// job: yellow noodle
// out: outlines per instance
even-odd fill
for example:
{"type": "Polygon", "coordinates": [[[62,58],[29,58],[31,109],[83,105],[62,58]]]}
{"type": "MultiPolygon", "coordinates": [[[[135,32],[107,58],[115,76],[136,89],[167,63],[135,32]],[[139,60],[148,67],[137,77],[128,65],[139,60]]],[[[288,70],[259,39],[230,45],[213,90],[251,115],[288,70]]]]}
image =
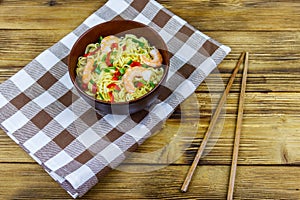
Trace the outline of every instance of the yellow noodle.
{"type": "MultiPolygon", "coordinates": [[[[129,101],[140,97],[144,95],[153,89],[154,84],[158,84],[161,79],[163,75],[164,71],[162,67],[154,68],[146,66],[152,73],[150,79],[147,83],[141,78],[137,78],[132,81],[142,81],[144,85],[140,88],[136,88],[135,92],[129,94],[126,90],[120,74],[120,78],[116,81],[115,73],[118,71],[125,70],[131,67],[129,63],[136,62],[141,63],[140,55],[145,55],[149,58],[151,58],[150,53],[149,55],[150,50],[154,48],[150,46],[148,41],[144,37],[138,38],[133,34],[129,34],[121,38],[117,48],[113,49],[110,54],[110,59],[107,59],[107,53],[102,53],[99,49],[101,43],[89,44],[86,48],[85,54],[93,53],[88,57],[93,57],[94,61],[94,65],[96,69],[90,74],[92,74],[90,82],[88,85],[88,91],[86,91],[89,95],[93,95],[97,98],[104,101],[110,101],[110,97],[109,93],[113,94],[115,102],[120,102],[129,101]],[[92,93],[93,84],[97,85],[97,93],[96,95],[92,93]],[[107,88],[112,84],[116,84],[120,89],[119,91],[114,88],[107,88]],[[112,65],[115,67],[109,67],[106,62],[107,60],[112,61],[112,65]]],[[[87,62],[87,57],[82,56],[78,60],[76,72],[79,77],[80,84],[82,84],[80,81],[85,67],[87,62]]]]}

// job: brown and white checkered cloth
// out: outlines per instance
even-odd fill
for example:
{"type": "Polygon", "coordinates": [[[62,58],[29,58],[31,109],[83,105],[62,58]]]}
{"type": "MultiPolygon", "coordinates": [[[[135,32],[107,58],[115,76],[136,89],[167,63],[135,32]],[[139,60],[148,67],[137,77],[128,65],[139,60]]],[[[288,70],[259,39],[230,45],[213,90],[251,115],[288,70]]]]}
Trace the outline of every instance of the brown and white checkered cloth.
{"type": "Polygon", "coordinates": [[[86,19],[79,27],[48,49],[43,52],[16,74],[0,85],[0,125],[14,141],[18,144],[34,159],[74,198],[84,195],[88,190],[98,182],[100,178],[110,170],[115,168],[126,158],[127,152],[132,152],[149,137],[172,113],[176,107],[192,94],[209,73],[219,64],[230,51],[230,48],[219,43],[194,28],[185,21],[172,13],[154,0],[109,0],[106,4],[86,19]],[[67,71],[66,59],[74,43],[80,35],[93,26],[103,22],[120,18],[138,21],[150,26],[158,32],[166,42],[171,55],[169,75],[163,91],[154,105],[138,113],[129,116],[115,115],[99,115],[74,90],[67,71]]]}

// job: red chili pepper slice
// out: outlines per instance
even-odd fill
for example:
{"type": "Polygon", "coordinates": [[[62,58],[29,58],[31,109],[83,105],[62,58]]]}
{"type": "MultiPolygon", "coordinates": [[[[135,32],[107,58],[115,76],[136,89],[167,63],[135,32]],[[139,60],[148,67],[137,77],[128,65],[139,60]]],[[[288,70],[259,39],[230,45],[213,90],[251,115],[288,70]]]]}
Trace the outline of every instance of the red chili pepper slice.
{"type": "Polygon", "coordinates": [[[107,88],[117,90],[115,91],[120,91],[121,90],[119,86],[117,85],[118,84],[112,83],[108,85],[107,88]]]}
{"type": "Polygon", "coordinates": [[[93,84],[92,87],[92,93],[95,94],[96,94],[98,89],[96,84],[93,84]]]}
{"type": "Polygon", "coordinates": [[[140,88],[144,86],[145,85],[141,82],[137,82],[136,85],[137,88],[140,88]]]}
{"type": "Polygon", "coordinates": [[[121,75],[120,71],[118,70],[117,70],[114,75],[115,76],[117,77],[121,75]]]}
{"type": "Polygon", "coordinates": [[[88,84],[84,83],[82,83],[82,86],[81,86],[84,91],[86,91],[88,88],[88,84]]]}
{"type": "Polygon", "coordinates": [[[111,48],[111,49],[115,49],[113,48],[118,49],[118,43],[112,43],[111,48]]]}
{"type": "Polygon", "coordinates": [[[113,78],[111,79],[116,81],[119,80],[119,78],[121,75],[120,71],[118,69],[114,74],[113,78]]]}
{"type": "Polygon", "coordinates": [[[136,61],[134,61],[129,65],[132,67],[141,66],[141,63],[136,61]]]}
{"type": "Polygon", "coordinates": [[[105,59],[106,64],[110,67],[113,66],[113,63],[111,63],[111,58],[110,60],[111,54],[111,52],[109,52],[106,57],[106,61],[105,59]]]}
{"type": "Polygon", "coordinates": [[[119,78],[114,76],[114,77],[111,79],[115,81],[119,80],[119,78]]]}
{"type": "Polygon", "coordinates": [[[93,51],[83,55],[85,57],[89,57],[87,56],[94,55],[99,49],[100,51],[100,47],[97,48],[97,49],[93,51]]]}
{"type": "Polygon", "coordinates": [[[111,90],[108,94],[110,98],[110,102],[114,102],[114,98],[113,93],[111,90]]]}
{"type": "Polygon", "coordinates": [[[116,84],[115,89],[116,91],[120,91],[122,89],[117,85],[116,84]]]}

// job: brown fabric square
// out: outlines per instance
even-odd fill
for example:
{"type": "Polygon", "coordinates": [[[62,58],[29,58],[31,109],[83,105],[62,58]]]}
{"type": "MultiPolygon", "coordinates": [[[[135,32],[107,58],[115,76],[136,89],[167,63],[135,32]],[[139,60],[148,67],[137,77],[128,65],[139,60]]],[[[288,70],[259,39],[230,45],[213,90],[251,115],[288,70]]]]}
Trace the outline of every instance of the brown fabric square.
{"type": "Polygon", "coordinates": [[[57,145],[63,149],[67,146],[73,141],[74,141],[75,137],[70,134],[67,130],[65,130],[62,132],[53,139],[53,140],[57,145]]]}
{"type": "Polygon", "coordinates": [[[187,26],[183,26],[179,31],[181,33],[189,37],[193,35],[194,33],[194,31],[188,27],[187,26]]]}
{"type": "Polygon", "coordinates": [[[96,174],[96,177],[99,179],[97,180],[102,180],[100,179],[110,171],[113,170],[109,167],[107,166],[105,167],[101,170],[101,171],[96,174]]]}
{"type": "Polygon", "coordinates": [[[170,119],[181,119],[182,116],[181,115],[182,111],[181,113],[181,107],[179,104],[175,109],[171,116],[170,115],[170,119]]]}
{"type": "Polygon", "coordinates": [[[143,117],[146,117],[149,112],[145,110],[142,110],[138,112],[131,115],[131,118],[134,122],[139,123],[140,123],[141,120],[145,118],[143,117]]]}
{"type": "Polygon", "coordinates": [[[69,56],[67,56],[61,60],[64,64],[68,65],[68,60],[69,56]]]}
{"type": "Polygon", "coordinates": [[[176,34],[175,37],[184,42],[186,42],[190,37],[193,33],[193,31],[189,28],[187,26],[183,26],[176,34]]]}
{"type": "Polygon", "coordinates": [[[115,129],[111,130],[108,134],[107,132],[106,137],[110,142],[113,142],[124,134],[124,133],[119,131],[115,129]]]}
{"type": "Polygon", "coordinates": [[[169,88],[162,86],[161,87],[159,91],[159,95],[158,100],[159,98],[162,102],[163,101],[172,94],[172,92],[169,88]]]}
{"type": "Polygon", "coordinates": [[[161,10],[157,13],[157,15],[153,18],[152,22],[153,20],[153,24],[154,23],[160,27],[163,28],[170,19],[171,17],[170,15],[161,10]]]}
{"type": "Polygon", "coordinates": [[[196,67],[191,66],[193,65],[186,64],[178,70],[179,75],[180,74],[186,79],[194,72],[195,68],[196,67]]]}
{"type": "Polygon", "coordinates": [[[68,91],[67,93],[58,99],[64,106],[68,107],[79,98],[78,96],[73,94],[72,91],[68,91]]]}
{"type": "Polygon", "coordinates": [[[118,15],[118,16],[115,17],[111,20],[124,20],[124,18],[122,18],[122,17],[118,15]]]}
{"type": "Polygon", "coordinates": [[[199,52],[205,56],[210,57],[218,48],[218,46],[210,41],[208,40],[207,40],[200,49],[199,52]]]}
{"type": "Polygon", "coordinates": [[[74,159],[82,164],[86,164],[85,163],[93,158],[93,156],[89,150],[85,150],[84,152],[80,154],[77,158],[74,159]]]}
{"type": "Polygon", "coordinates": [[[17,109],[20,109],[31,100],[29,97],[28,97],[23,93],[20,94],[9,102],[14,105],[17,109]]]}
{"type": "Polygon", "coordinates": [[[46,90],[48,90],[56,81],[57,83],[57,80],[51,73],[47,72],[36,82],[41,86],[46,90]]]}
{"type": "Polygon", "coordinates": [[[130,147],[128,148],[127,152],[133,152],[138,148],[138,144],[136,143],[134,144],[130,147]]]}
{"type": "Polygon", "coordinates": [[[93,109],[90,109],[84,113],[80,118],[83,122],[85,122],[88,126],[92,126],[94,124],[103,117],[101,116],[94,111],[93,109]]]}
{"type": "Polygon", "coordinates": [[[131,7],[132,7],[138,11],[139,13],[142,12],[142,11],[145,7],[149,1],[150,0],[137,0],[139,1],[134,1],[131,3],[131,7]]]}
{"type": "Polygon", "coordinates": [[[46,112],[43,110],[39,112],[35,117],[31,119],[32,123],[36,125],[39,129],[43,129],[53,118],[46,112]]]}

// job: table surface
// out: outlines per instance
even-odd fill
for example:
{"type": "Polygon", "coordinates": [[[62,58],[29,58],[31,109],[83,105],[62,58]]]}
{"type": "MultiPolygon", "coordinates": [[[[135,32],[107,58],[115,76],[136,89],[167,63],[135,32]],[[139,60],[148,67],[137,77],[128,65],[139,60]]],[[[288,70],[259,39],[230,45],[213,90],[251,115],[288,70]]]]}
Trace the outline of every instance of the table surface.
{"type": "MultiPolygon", "coordinates": [[[[129,159],[124,162],[125,170],[115,170],[111,172],[83,197],[82,199],[209,199],[226,199],[237,114],[238,102],[242,71],[240,70],[227,100],[226,109],[219,121],[220,125],[213,134],[208,147],[196,170],[188,192],[183,194],[179,190],[210,121],[212,113],[221,94],[242,51],[250,51],[250,57],[241,140],[234,194],[235,199],[300,199],[300,60],[300,2],[293,0],[278,0],[274,1],[256,0],[159,0],[160,3],[201,31],[215,39],[231,47],[232,51],[213,73],[199,87],[193,97],[179,107],[166,123],[162,131],[152,137],[138,148],[139,155],[147,155],[167,145],[177,133],[187,133],[196,130],[196,137],[188,137],[176,142],[177,146],[190,144],[176,161],[166,166],[157,164],[156,159],[129,159]],[[149,165],[158,170],[141,173],[133,173],[134,169],[146,169],[149,165]],[[199,109],[194,109],[195,99],[199,109]]],[[[107,1],[103,0],[33,0],[0,0],[0,82],[5,81],[43,51],[51,46],[79,25],[82,21],[107,1]]],[[[0,199],[71,199],[69,195],[32,159],[1,130],[0,135],[0,199]]],[[[165,158],[175,158],[176,151],[170,148],[160,154],[165,158]]]]}

